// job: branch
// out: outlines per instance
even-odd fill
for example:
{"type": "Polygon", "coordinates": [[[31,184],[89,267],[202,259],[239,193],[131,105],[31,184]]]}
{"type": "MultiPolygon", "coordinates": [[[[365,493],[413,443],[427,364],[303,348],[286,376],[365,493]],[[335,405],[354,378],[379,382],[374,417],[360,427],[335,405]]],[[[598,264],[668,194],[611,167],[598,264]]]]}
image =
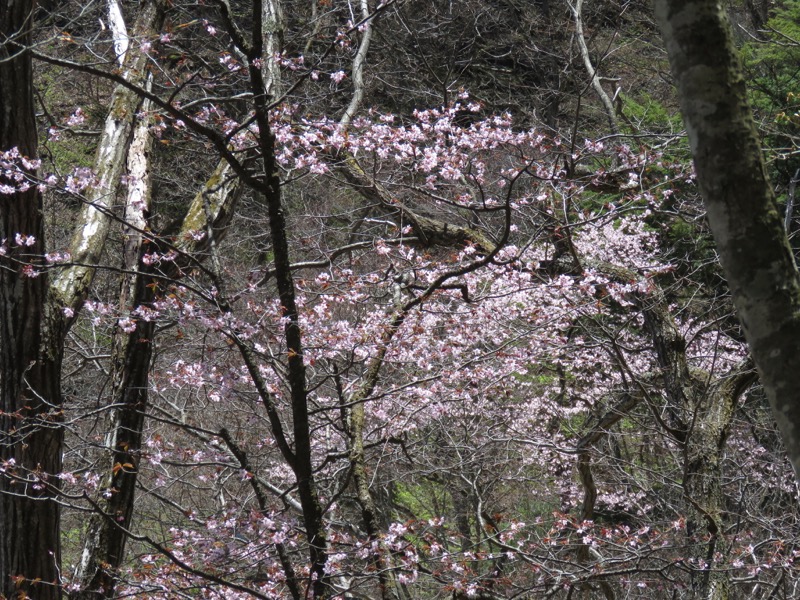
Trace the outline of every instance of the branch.
{"type": "Polygon", "coordinates": [[[369,19],[370,15],[369,11],[368,0],[360,0],[362,23],[362,38],[352,66],[352,77],[354,89],[352,98],[339,123],[341,128],[346,129],[362,103],[364,94],[364,81],[363,77],[364,67],[372,36],[372,27],[373,21],[369,19]]]}
{"type": "MultiPolygon", "coordinates": [[[[301,594],[294,568],[288,555],[287,549],[283,543],[276,543],[275,546],[281,562],[289,589],[293,600],[300,600],[301,594]]],[[[219,435],[225,442],[229,450],[239,463],[240,468],[246,472],[252,474],[253,470],[250,465],[246,453],[237,445],[228,431],[224,427],[220,430],[219,435]]],[[[260,510],[265,514],[268,510],[268,503],[266,497],[261,489],[257,478],[254,476],[249,478],[251,486],[257,499],[260,510]]]]}
{"type": "Polygon", "coordinates": [[[366,174],[354,156],[348,154],[338,166],[338,170],[349,183],[368,201],[378,203],[386,209],[400,213],[401,220],[408,221],[416,234],[426,245],[436,245],[451,246],[468,243],[474,244],[481,253],[488,254],[495,252],[499,246],[493,242],[482,232],[477,229],[456,225],[421,215],[411,209],[392,197],[391,193],[379,183],[366,174]]]}
{"type": "Polygon", "coordinates": [[[582,436],[576,445],[576,451],[578,455],[578,472],[581,483],[584,488],[584,498],[581,510],[581,521],[594,519],[594,507],[597,495],[597,491],[591,470],[591,447],[606,435],[609,428],[613,426],[638,405],[642,399],[642,395],[634,395],[627,391],[622,393],[621,400],[609,410],[589,432],[582,436]]]}
{"type": "Polygon", "coordinates": [[[583,0],[577,0],[575,5],[569,5],[575,21],[576,37],[580,53],[587,71],[591,80],[591,85],[602,102],[611,129],[614,134],[619,134],[620,132],[616,118],[613,104],[602,86],[596,69],[592,63],[588,47],[586,43],[583,29],[582,12],[582,6],[583,0]]]}

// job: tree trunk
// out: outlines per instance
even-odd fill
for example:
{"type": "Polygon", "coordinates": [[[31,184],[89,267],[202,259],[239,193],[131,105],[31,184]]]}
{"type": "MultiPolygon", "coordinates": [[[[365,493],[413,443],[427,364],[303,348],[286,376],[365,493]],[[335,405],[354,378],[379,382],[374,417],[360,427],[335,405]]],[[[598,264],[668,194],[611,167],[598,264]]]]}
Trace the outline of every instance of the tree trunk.
{"type": "MultiPolygon", "coordinates": [[[[120,186],[132,133],[141,99],[134,91],[118,84],[113,93],[95,158],[93,171],[98,182],[85,191],[84,205],[70,245],[72,264],[59,272],[52,285],[58,303],[72,309],[76,315],[83,303],[94,276],[97,264],[104,247],[113,218],[110,210],[116,199],[120,186]]],[[[163,21],[165,5],[161,0],[147,0],[141,4],[131,37],[137,39],[150,38],[158,32],[163,21]]],[[[138,44],[130,48],[120,57],[122,64],[122,76],[131,83],[143,87],[147,78],[149,57],[138,44]]],[[[128,39],[123,29],[117,33],[121,38],[128,39]]]]}
{"type": "Polygon", "coordinates": [[[583,0],[576,0],[575,6],[570,5],[570,7],[575,24],[576,34],[576,38],[580,54],[590,78],[590,82],[592,87],[599,98],[604,108],[611,133],[619,135],[620,131],[613,103],[603,87],[596,67],[592,62],[586,41],[583,27],[582,6],[583,0]]]}
{"type": "Polygon", "coordinates": [[[705,564],[699,573],[693,573],[692,586],[697,596],[711,600],[727,600],[730,589],[730,575],[724,570],[719,569],[715,563],[715,553],[724,551],[724,525],[723,521],[724,499],[721,483],[722,463],[726,445],[726,440],[736,398],[708,390],[706,394],[700,393],[694,403],[693,426],[687,437],[683,483],[684,494],[688,502],[687,536],[705,564]]]}
{"type": "Polygon", "coordinates": [[[730,589],[730,572],[715,565],[718,553],[724,555],[724,498],[721,481],[723,461],[727,439],[736,403],[741,393],[756,379],[748,362],[712,381],[710,373],[690,367],[686,352],[687,344],[685,338],[678,328],[662,293],[657,291],[643,301],[645,326],[652,339],[661,373],[665,395],[671,417],[668,431],[683,448],[684,454],[683,485],[687,506],[687,533],[692,550],[705,563],[698,573],[693,571],[691,581],[695,596],[711,600],[727,600],[730,589]]]}
{"type": "MultiPolygon", "coordinates": [[[[122,564],[128,531],[131,525],[138,472],[144,419],[148,401],[149,377],[155,322],[139,321],[133,333],[118,333],[113,352],[113,372],[111,425],[106,445],[112,456],[102,489],[110,495],[99,503],[104,515],[93,515],[90,520],[78,575],[82,590],[74,598],[89,599],[112,598],[117,580],[116,571],[122,564]]],[[[150,280],[146,273],[140,272],[132,277],[134,292],[130,306],[146,306],[154,299],[152,286],[148,287],[150,280]]]]}
{"type": "MultiPolygon", "coordinates": [[[[107,448],[111,453],[108,475],[101,489],[114,491],[111,496],[98,502],[104,514],[93,515],[90,521],[76,578],[81,584],[81,591],[72,597],[86,600],[113,597],[117,580],[116,572],[123,563],[125,547],[132,520],[145,415],[149,400],[149,377],[156,322],[136,317],[136,330],[129,333],[118,331],[112,357],[112,389],[107,448]]],[[[142,232],[148,231],[148,213],[150,205],[150,157],[153,139],[149,129],[151,121],[144,117],[137,125],[128,155],[129,184],[125,207],[125,222],[123,226],[125,278],[121,284],[119,308],[132,314],[139,307],[148,307],[155,299],[158,281],[179,278],[186,257],[194,257],[208,249],[208,240],[213,237],[218,242],[223,238],[241,191],[240,180],[233,176],[229,165],[223,160],[191,203],[184,218],[176,248],[183,254],[177,261],[163,263],[159,280],[152,277],[154,268],[143,264],[142,254],[158,250],[157,244],[145,238],[142,232]],[[197,231],[207,234],[198,240],[197,231]]],[[[152,107],[145,101],[140,112],[147,115],[152,107]]]]}
{"type": "MultiPolygon", "coordinates": [[[[0,239],[8,251],[0,257],[0,594],[10,598],[23,594],[40,599],[60,598],[61,593],[59,571],[60,554],[58,505],[51,500],[58,488],[56,475],[61,472],[61,401],[59,379],[60,355],[43,351],[56,329],[48,328],[46,309],[47,276],[33,274],[44,251],[42,202],[38,187],[34,186],[0,196],[0,239]],[[36,237],[31,247],[13,243],[17,234],[36,237]]],[[[37,156],[37,133],[34,112],[31,59],[26,50],[29,43],[34,3],[29,1],[0,1],[0,37],[6,42],[0,46],[0,134],[0,153],[16,147],[22,156],[33,159],[37,156]]],[[[19,165],[29,176],[35,176],[35,168],[19,165]]],[[[15,186],[15,182],[0,177],[0,184],[15,186]]]]}
{"type": "MultiPolygon", "coordinates": [[[[257,191],[264,200],[273,247],[276,284],[283,314],[285,318],[284,335],[287,351],[287,376],[290,392],[294,445],[293,456],[289,462],[297,481],[298,494],[303,510],[303,520],[309,545],[310,579],[309,587],[314,598],[327,598],[330,594],[329,582],[330,576],[326,571],[328,543],[323,509],[315,480],[312,456],[312,434],[308,406],[308,395],[305,358],[303,354],[302,334],[291,267],[287,230],[280,178],[275,152],[275,136],[270,126],[267,100],[264,91],[268,88],[261,69],[252,65],[263,56],[263,42],[261,26],[256,26],[253,32],[253,47],[250,52],[250,74],[254,103],[255,120],[259,128],[259,147],[263,164],[263,183],[257,191]]],[[[253,8],[253,22],[258,23],[263,14],[261,2],[255,2],[253,8]]]]}
{"type": "MultiPolygon", "coordinates": [[[[395,578],[390,563],[390,553],[381,539],[380,531],[379,514],[369,487],[369,475],[367,470],[364,444],[365,400],[372,389],[369,385],[346,400],[350,408],[344,410],[344,426],[348,436],[348,449],[350,464],[352,471],[357,501],[360,507],[363,524],[372,545],[373,553],[370,558],[374,571],[377,573],[381,600],[393,600],[397,599],[395,578]]],[[[337,387],[341,387],[337,379],[337,387]]]]}
{"type": "MultiPolygon", "coordinates": [[[[101,489],[111,495],[98,501],[103,514],[95,514],[90,518],[80,564],[76,576],[82,589],[72,597],[86,599],[113,598],[116,582],[116,571],[121,566],[131,521],[139,466],[142,434],[148,399],[149,377],[155,322],[139,319],[133,332],[117,331],[112,354],[112,388],[106,448],[111,452],[111,460],[101,489]]],[[[150,199],[149,157],[152,144],[149,119],[143,118],[138,122],[128,154],[128,171],[130,180],[125,206],[123,265],[126,275],[122,281],[119,302],[120,309],[132,312],[136,307],[149,305],[155,296],[147,266],[140,262],[141,256],[148,248],[141,233],[146,228],[150,199]]],[[[145,115],[151,109],[146,101],[141,108],[145,115]]]]}
{"type": "Polygon", "coordinates": [[[745,83],[725,12],[721,4],[707,0],[656,0],[656,10],[679,93],[683,115],[692,149],[699,186],[705,201],[709,221],[740,320],[763,385],[772,407],[796,475],[800,478],[800,354],[797,349],[800,332],[800,281],[766,172],[757,133],[747,101],[745,83]]]}

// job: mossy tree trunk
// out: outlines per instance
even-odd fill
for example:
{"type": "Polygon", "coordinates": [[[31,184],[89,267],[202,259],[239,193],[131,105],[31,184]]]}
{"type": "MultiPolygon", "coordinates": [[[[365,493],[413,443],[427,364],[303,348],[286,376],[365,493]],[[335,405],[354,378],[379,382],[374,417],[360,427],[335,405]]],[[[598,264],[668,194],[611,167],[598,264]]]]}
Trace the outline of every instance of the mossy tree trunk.
{"type": "Polygon", "coordinates": [[[746,95],[746,86],[724,8],[720,3],[707,0],[655,0],[656,11],[677,85],[698,179],[723,268],[760,378],[770,402],[796,475],[800,476],[800,354],[797,349],[800,338],[800,280],[765,168],[759,140],[746,95]]]}

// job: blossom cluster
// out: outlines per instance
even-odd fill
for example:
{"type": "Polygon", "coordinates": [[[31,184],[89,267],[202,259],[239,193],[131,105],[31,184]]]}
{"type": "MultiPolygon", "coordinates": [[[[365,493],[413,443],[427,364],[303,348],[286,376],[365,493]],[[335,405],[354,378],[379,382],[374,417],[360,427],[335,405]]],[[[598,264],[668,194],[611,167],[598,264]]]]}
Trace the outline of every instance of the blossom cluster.
{"type": "Polygon", "coordinates": [[[19,192],[25,192],[38,183],[35,176],[35,172],[41,165],[41,161],[37,159],[31,159],[21,154],[18,148],[15,147],[8,150],[0,151],[0,195],[10,195],[19,192]]]}

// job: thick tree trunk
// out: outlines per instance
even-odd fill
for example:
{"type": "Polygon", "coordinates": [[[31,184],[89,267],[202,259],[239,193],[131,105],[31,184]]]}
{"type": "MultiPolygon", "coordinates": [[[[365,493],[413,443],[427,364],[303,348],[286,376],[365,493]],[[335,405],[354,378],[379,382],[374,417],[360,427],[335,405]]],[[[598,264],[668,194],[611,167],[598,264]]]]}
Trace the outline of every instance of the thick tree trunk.
{"type": "MultiPolygon", "coordinates": [[[[35,186],[0,196],[0,240],[7,245],[7,253],[0,257],[0,595],[11,598],[23,594],[40,599],[58,598],[61,594],[59,571],[60,554],[58,505],[50,499],[58,489],[56,476],[61,470],[60,387],[58,377],[60,355],[42,352],[49,341],[46,310],[47,280],[46,275],[30,276],[44,252],[41,194],[35,186]],[[17,234],[36,237],[32,246],[13,244],[17,234]]],[[[0,153],[16,147],[22,156],[33,159],[37,156],[37,134],[34,112],[31,60],[25,49],[29,43],[34,3],[30,1],[4,2],[0,3],[0,64],[0,145],[0,153]]],[[[0,178],[0,184],[15,186],[14,182],[0,178]]],[[[32,176],[33,169],[21,167],[32,176]]]]}
{"type": "Polygon", "coordinates": [[[682,110],[693,154],[700,188],[705,200],[709,221],[740,320],[763,385],[771,404],[796,474],[800,477],[800,354],[796,351],[800,336],[800,280],[766,173],[757,133],[747,101],[745,84],[724,9],[720,3],[707,0],[655,0],[656,10],[680,96],[682,110]]]}
{"type": "Polygon", "coordinates": [[[685,496],[688,502],[687,532],[689,543],[695,546],[706,566],[692,577],[692,584],[697,596],[711,600],[727,600],[730,588],[730,578],[728,573],[715,565],[715,553],[725,550],[723,521],[724,499],[721,483],[721,472],[728,430],[730,425],[735,399],[729,395],[713,393],[710,389],[707,394],[701,394],[695,401],[693,426],[688,435],[684,453],[685,459],[683,484],[685,496]]]}
{"type": "MultiPolygon", "coordinates": [[[[708,600],[727,600],[730,589],[730,572],[717,566],[718,554],[724,554],[725,501],[721,478],[727,438],[737,402],[741,395],[757,378],[749,360],[719,377],[713,378],[710,373],[692,366],[687,355],[687,341],[677,326],[666,297],[658,287],[649,292],[639,298],[646,330],[651,339],[659,369],[654,377],[662,387],[666,411],[659,406],[654,415],[660,425],[683,449],[683,488],[686,501],[685,511],[690,549],[686,552],[706,564],[690,576],[694,597],[702,597],[708,600]]],[[[590,449],[608,429],[636,405],[640,398],[626,394],[616,406],[578,442],[578,470],[585,491],[581,519],[592,519],[597,492],[590,468],[590,449]]],[[[621,281],[634,281],[638,275],[615,266],[600,263],[592,266],[621,281]]],[[[583,551],[584,560],[588,555],[588,548],[583,551]]]]}
{"type": "Polygon", "coordinates": [[[711,600],[727,600],[730,589],[730,572],[716,567],[717,555],[725,553],[723,516],[725,504],[721,480],[726,443],[736,403],[740,395],[756,379],[749,362],[713,381],[709,373],[690,367],[686,353],[687,342],[676,325],[666,300],[660,292],[655,292],[652,298],[646,298],[643,312],[645,325],[652,338],[663,381],[665,396],[671,418],[669,433],[684,449],[683,487],[687,505],[687,534],[694,553],[706,564],[699,572],[692,574],[692,586],[695,596],[711,600]]]}

